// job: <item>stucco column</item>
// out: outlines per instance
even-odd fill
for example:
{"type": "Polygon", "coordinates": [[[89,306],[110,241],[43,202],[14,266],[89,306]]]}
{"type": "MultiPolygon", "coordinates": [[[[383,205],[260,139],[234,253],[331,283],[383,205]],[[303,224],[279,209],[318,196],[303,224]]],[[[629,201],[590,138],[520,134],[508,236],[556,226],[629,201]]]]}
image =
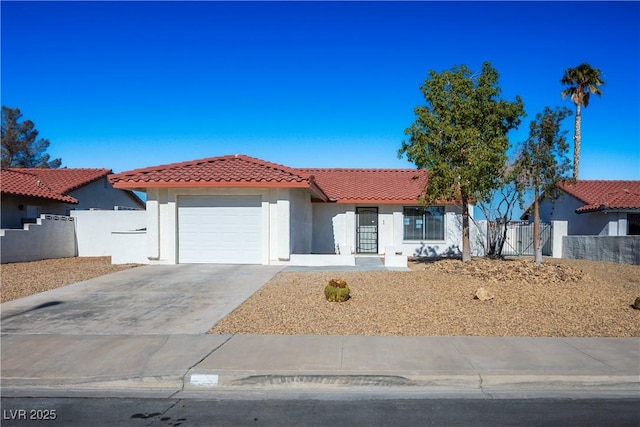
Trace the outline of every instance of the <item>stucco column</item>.
{"type": "Polygon", "coordinates": [[[568,221],[552,221],[552,258],[563,258],[563,237],[568,235],[568,221]]]}
{"type": "MultiPolygon", "coordinates": [[[[404,229],[403,226],[403,218],[404,218],[402,210],[395,210],[393,213],[393,245],[396,252],[403,250],[404,229]]],[[[402,209],[401,207],[398,209],[402,209]]]]}
{"type": "Polygon", "coordinates": [[[278,198],[276,203],[277,221],[277,256],[279,260],[286,261],[290,259],[290,210],[289,191],[285,189],[278,190],[278,198]]]}
{"type": "Polygon", "coordinates": [[[147,232],[147,256],[149,260],[158,260],[160,256],[159,221],[159,189],[149,188],[147,191],[147,195],[146,208],[147,214],[146,218],[147,222],[146,226],[147,232]]]}
{"type": "Polygon", "coordinates": [[[341,250],[341,254],[348,254],[355,253],[356,247],[356,226],[355,205],[349,205],[346,211],[345,218],[345,242],[347,242],[347,251],[341,250]]]}

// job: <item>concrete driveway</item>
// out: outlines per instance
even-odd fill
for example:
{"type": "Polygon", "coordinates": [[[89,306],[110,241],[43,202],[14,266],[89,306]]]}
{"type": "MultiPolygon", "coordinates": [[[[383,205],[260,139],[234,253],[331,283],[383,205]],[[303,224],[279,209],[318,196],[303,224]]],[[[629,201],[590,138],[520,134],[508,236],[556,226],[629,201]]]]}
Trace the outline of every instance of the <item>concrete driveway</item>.
{"type": "Polygon", "coordinates": [[[204,334],[212,326],[232,311],[280,271],[283,267],[249,265],[184,264],[143,266],[111,274],[2,304],[1,309],[1,334],[64,334],[127,335],[150,334],[204,334]]]}

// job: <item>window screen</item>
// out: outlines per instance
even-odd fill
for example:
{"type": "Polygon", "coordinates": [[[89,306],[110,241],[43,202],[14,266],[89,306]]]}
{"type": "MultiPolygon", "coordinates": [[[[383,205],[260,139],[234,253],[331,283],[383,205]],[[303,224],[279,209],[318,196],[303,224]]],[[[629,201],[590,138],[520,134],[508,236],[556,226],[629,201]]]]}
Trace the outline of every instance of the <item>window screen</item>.
{"type": "Polygon", "coordinates": [[[403,226],[404,230],[404,240],[444,240],[444,207],[439,206],[425,207],[405,207],[403,212],[404,216],[404,222],[403,226]]]}

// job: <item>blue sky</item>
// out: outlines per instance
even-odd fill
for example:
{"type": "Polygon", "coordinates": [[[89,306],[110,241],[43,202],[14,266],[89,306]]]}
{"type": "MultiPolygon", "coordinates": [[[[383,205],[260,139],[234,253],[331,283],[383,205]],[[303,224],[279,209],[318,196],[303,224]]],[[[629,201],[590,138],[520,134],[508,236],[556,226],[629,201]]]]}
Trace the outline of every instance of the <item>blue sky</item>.
{"type": "MultiPolygon", "coordinates": [[[[295,167],[412,167],[406,160],[396,158],[405,130],[414,120],[413,108],[425,102],[419,89],[429,70],[443,71],[461,63],[479,71],[483,61],[490,61],[499,72],[503,98],[512,100],[521,94],[527,114],[519,130],[510,134],[513,145],[527,138],[529,121],[547,105],[574,108],[571,102],[560,98],[563,69],[587,62],[604,72],[603,98],[594,97],[588,108],[583,109],[581,179],[640,179],[640,2],[408,2],[404,3],[378,2],[23,2],[1,1],[2,105],[20,108],[24,117],[34,121],[41,136],[51,140],[49,153],[69,167],[107,167],[116,171],[227,154],[246,154],[295,167]]],[[[570,140],[573,134],[573,117],[564,123],[570,140]]]]}

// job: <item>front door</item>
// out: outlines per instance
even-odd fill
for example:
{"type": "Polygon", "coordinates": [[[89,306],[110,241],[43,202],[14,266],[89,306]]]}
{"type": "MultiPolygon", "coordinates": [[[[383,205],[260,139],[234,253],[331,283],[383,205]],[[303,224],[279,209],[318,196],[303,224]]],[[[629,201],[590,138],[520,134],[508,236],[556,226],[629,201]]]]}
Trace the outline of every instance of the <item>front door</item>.
{"type": "Polygon", "coordinates": [[[356,209],[356,219],[357,223],[356,236],[357,242],[356,253],[378,253],[378,208],[372,207],[360,207],[356,209]]]}

